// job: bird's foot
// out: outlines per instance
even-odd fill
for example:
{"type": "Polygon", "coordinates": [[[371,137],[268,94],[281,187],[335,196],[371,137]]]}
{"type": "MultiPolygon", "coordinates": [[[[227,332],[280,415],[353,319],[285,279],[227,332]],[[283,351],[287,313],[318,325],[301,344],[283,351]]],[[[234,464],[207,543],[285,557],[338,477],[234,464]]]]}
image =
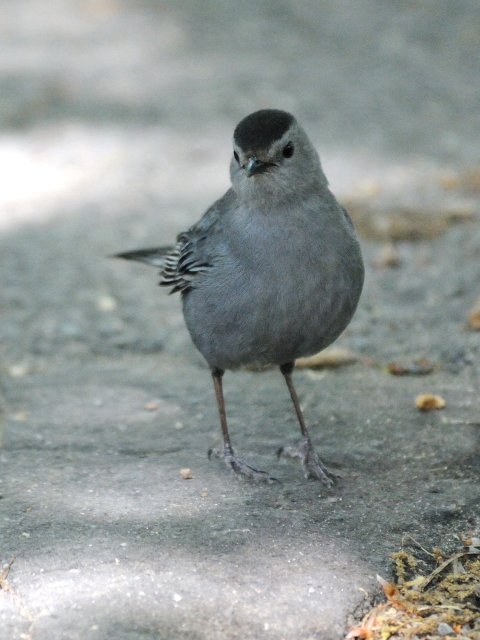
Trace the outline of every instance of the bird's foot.
{"type": "Polygon", "coordinates": [[[329,488],[333,487],[337,480],[342,478],[342,476],[331,471],[321,462],[314,450],[313,446],[309,440],[305,439],[299,447],[295,449],[290,447],[284,448],[280,448],[277,452],[277,458],[284,457],[294,458],[300,460],[304,469],[304,475],[306,479],[313,478],[318,479],[329,488]]]}
{"type": "Polygon", "coordinates": [[[265,471],[257,469],[251,466],[243,460],[237,457],[232,450],[226,451],[223,453],[211,448],[208,452],[208,458],[211,459],[212,457],[219,458],[223,457],[228,467],[232,469],[239,479],[244,480],[249,480],[257,482],[265,482],[269,484],[276,482],[281,484],[279,480],[265,471]]]}

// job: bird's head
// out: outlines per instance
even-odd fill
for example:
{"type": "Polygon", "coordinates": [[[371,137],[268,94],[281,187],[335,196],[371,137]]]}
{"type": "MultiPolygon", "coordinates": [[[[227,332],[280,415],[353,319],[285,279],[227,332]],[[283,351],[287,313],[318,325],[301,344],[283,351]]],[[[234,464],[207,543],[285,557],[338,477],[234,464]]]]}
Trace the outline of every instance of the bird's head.
{"type": "Polygon", "coordinates": [[[233,141],[234,148],[230,168],[233,189],[240,198],[253,198],[268,199],[273,205],[282,200],[301,198],[305,195],[306,190],[319,185],[327,185],[326,179],[322,171],[318,155],[305,132],[292,115],[282,110],[267,109],[255,112],[242,120],[235,129],[233,141]]]}

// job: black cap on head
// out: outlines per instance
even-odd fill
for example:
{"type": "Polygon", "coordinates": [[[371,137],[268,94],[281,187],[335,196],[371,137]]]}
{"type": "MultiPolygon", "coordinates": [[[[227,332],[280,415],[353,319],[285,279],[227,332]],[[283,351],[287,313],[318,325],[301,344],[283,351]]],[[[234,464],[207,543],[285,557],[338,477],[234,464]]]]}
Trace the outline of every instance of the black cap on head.
{"type": "Polygon", "coordinates": [[[265,149],[270,147],[272,143],[280,139],[289,128],[294,121],[294,117],[287,112],[281,110],[265,109],[253,113],[243,119],[237,126],[234,132],[234,139],[236,143],[243,151],[247,151],[255,149],[265,149]]]}

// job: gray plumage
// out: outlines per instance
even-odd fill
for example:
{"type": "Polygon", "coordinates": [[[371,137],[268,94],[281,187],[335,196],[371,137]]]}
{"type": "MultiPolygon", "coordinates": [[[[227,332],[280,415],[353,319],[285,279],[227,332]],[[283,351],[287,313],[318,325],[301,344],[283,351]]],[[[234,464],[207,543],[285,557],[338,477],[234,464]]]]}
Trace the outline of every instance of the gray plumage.
{"type": "Polygon", "coordinates": [[[287,365],[297,358],[314,354],[332,343],[348,325],[356,308],[363,285],[364,271],[360,249],[350,218],[331,193],[317,153],[303,129],[290,114],[276,110],[264,110],[250,115],[237,126],[234,136],[234,152],[230,167],[232,187],[210,207],[198,223],[179,235],[174,248],[157,248],[117,254],[121,257],[142,261],[161,268],[161,285],[181,292],[186,323],[193,341],[214,372],[237,368],[243,365],[287,365]]]}

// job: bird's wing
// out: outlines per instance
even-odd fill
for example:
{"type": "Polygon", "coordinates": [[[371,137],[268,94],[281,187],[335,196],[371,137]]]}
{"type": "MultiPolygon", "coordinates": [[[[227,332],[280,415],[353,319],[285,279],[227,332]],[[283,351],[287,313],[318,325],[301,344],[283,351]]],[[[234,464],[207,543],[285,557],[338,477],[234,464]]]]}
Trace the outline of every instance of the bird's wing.
{"type": "Polygon", "coordinates": [[[341,209],[352,231],[353,230],[354,232],[354,226],[350,216],[346,209],[342,206],[340,206],[341,209]]]}
{"type": "Polygon", "coordinates": [[[230,209],[235,199],[234,192],[230,189],[224,196],[213,204],[198,222],[185,232],[179,233],[175,247],[160,247],[120,253],[115,256],[126,259],[139,261],[161,268],[160,286],[173,287],[170,293],[174,293],[178,291],[185,292],[192,288],[199,275],[206,272],[212,265],[212,256],[208,248],[209,242],[216,229],[218,221],[224,213],[230,209]]]}
{"type": "Polygon", "coordinates": [[[165,257],[163,268],[161,274],[162,278],[159,285],[173,288],[170,293],[174,293],[178,291],[186,291],[192,288],[194,282],[198,275],[205,272],[211,266],[209,262],[203,259],[201,248],[198,244],[197,234],[190,230],[179,235],[177,239],[177,243],[165,257]]]}

